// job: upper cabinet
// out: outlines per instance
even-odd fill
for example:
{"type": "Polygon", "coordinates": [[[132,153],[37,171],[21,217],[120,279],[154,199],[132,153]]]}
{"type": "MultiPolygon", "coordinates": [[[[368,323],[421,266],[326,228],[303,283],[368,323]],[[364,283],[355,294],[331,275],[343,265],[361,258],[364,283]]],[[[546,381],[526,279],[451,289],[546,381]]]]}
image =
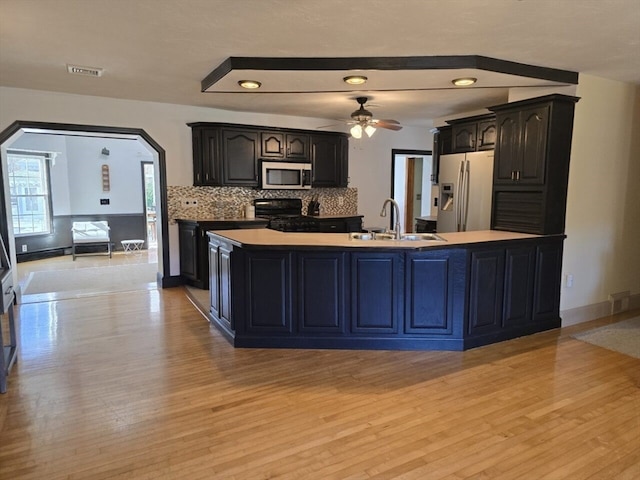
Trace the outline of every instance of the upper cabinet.
{"type": "Polygon", "coordinates": [[[492,214],[492,229],[539,234],[564,234],[569,165],[575,103],[579,101],[577,97],[554,94],[491,107],[489,109],[496,112],[497,136],[494,160],[494,172],[492,214]]]}
{"type": "Polygon", "coordinates": [[[220,128],[200,127],[192,127],[193,168],[194,180],[194,185],[198,186],[207,185],[213,186],[221,184],[222,178],[220,156],[220,128]]]}
{"type": "Polygon", "coordinates": [[[348,182],[348,135],[341,133],[321,132],[240,125],[198,122],[188,124],[192,129],[194,186],[240,186],[255,187],[259,185],[258,173],[261,159],[312,163],[313,177],[312,187],[346,187],[348,182]]]}
{"type": "Polygon", "coordinates": [[[499,133],[497,150],[501,153],[495,157],[496,165],[495,170],[494,183],[501,184],[510,184],[515,181],[524,184],[543,184],[545,180],[546,150],[550,108],[550,104],[497,113],[497,120],[499,127],[499,133]]]}
{"type": "Polygon", "coordinates": [[[309,135],[297,133],[287,133],[281,132],[267,131],[260,133],[261,139],[261,158],[274,158],[295,161],[309,161],[309,135]]]}
{"type": "Polygon", "coordinates": [[[223,184],[237,186],[258,186],[258,154],[259,146],[258,133],[254,131],[240,129],[222,128],[222,156],[221,156],[223,184]]]}
{"type": "Polygon", "coordinates": [[[346,134],[313,134],[311,138],[312,185],[314,187],[346,187],[348,183],[348,139],[346,134]]]}
{"type": "Polygon", "coordinates": [[[451,153],[461,153],[495,149],[496,140],[496,122],[494,114],[486,114],[477,116],[447,121],[451,126],[451,153]]]}

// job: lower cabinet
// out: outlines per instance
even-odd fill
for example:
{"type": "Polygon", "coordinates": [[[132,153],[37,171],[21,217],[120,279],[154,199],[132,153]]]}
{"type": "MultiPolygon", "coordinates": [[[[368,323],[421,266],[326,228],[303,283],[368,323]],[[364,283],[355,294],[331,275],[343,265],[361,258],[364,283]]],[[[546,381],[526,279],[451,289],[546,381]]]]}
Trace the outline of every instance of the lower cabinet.
{"type": "Polygon", "coordinates": [[[455,301],[465,299],[462,295],[464,288],[464,251],[442,250],[430,252],[412,253],[406,255],[405,276],[406,293],[405,298],[405,317],[404,332],[410,334],[449,335],[454,334],[455,301]]]}
{"type": "Polygon", "coordinates": [[[470,255],[470,269],[468,331],[469,335],[475,335],[489,333],[500,330],[502,326],[502,306],[504,282],[504,249],[497,249],[472,251],[470,255]]]}
{"type": "Polygon", "coordinates": [[[218,230],[260,228],[266,227],[268,221],[264,219],[244,220],[239,221],[233,220],[198,220],[178,219],[180,272],[186,283],[197,288],[208,289],[210,277],[209,272],[210,258],[208,252],[209,241],[207,235],[207,230],[218,230]]]}
{"type": "Polygon", "coordinates": [[[244,323],[244,327],[249,334],[290,334],[293,328],[292,313],[292,278],[291,261],[292,253],[268,251],[269,252],[251,252],[245,256],[244,272],[247,288],[244,292],[246,304],[244,323]]]}
{"type": "Polygon", "coordinates": [[[541,323],[554,322],[558,315],[560,300],[561,271],[562,267],[563,242],[554,242],[536,246],[536,253],[535,278],[532,312],[534,323],[541,323]]]}
{"type": "Polygon", "coordinates": [[[516,246],[504,246],[500,248],[471,250],[469,256],[468,337],[485,340],[470,341],[467,345],[474,346],[489,343],[487,339],[501,340],[560,326],[559,308],[563,243],[563,237],[552,237],[533,242],[525,242],[516,246]]]}
{"type": "Polygon", "coordinates": [[[361,253],[351,253],[351,333],[374,333],[397,334],[403,318],[403,293],[404,289],[402,271],[402,253],[361,253]]]}
{"type": "Polygon", "coordinates": [[[349,294],[345,277],[347,272],[345,261],[347,254],[343,252],[336,253],[326,252],[306,253],[297,255],[297,275],[298,293],[296,305],[298,330],[302,333],[312,334],[317,333],[327,333],[344,334],[347,316],[346,312],[349,294]]]}
{"type": "Polygon", "coordinates": [[[210,314],[219,321],[220,324],[228,334],[235,328],[233,321],[232,314],[231,296],[232,290],[231,261],[231,247],[223,243],[210,241],[208,245],[208,254],[210,274],[209,286],[210,308],[210,314]]]}
{"type": "Polygon", "coordinates": [[[516,327],[532,323],[532,300],[533,284],[535,277],[535,270],[536,252],[534,246],[524,246],[505,249],[505,273],[502,327],[516,327]]]}
{"type": "Polygon", "coordinates": [[[221,236],[210,233],[209,251],[211,298],[210,315],[237,347],[343,348],[362,349],[434,349],[459,350],[492,343],[560,326],[559,302],[563,239],[561,235],[523,240],[422,249],[290,249],[281,247],[265,250],[233,246],[221,236]]]}

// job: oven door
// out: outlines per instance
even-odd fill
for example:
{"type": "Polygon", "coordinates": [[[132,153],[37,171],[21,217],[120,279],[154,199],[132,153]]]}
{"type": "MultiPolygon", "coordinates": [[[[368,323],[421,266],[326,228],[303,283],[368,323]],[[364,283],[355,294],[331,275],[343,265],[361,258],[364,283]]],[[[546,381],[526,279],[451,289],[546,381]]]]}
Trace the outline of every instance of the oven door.
{"type": "Polygon", "coordinates": [[[261,187],[264,189],[311,189],[311,163],[299,163],[277,162],[263,161],[261,172],[261,187]]]}

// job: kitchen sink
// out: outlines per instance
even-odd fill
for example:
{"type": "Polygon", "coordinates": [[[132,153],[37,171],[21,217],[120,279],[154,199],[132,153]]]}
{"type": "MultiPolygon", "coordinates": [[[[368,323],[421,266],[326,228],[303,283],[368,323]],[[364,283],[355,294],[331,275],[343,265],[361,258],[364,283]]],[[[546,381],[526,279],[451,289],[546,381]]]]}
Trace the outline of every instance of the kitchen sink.
{"type": "Polygon", "coordinates": [[[432,233],[411,233],[409,234],[403,234],[400,240],[413,241],[437,241],[446,242],[446,240],[436,234],[432,233]]]}
{"type": "Polygon", "coordinates": [[[348,235],[350,235],[350,239],[355,240],[394,240],[396,235],[392,233],[372,232],[353,232],[348,235]]]}
{"type": "MultiPolygon", "coordinates": [[[[395,233],[387,233],[353,232],[349,234],[351,240],[365,240],[369,241],[376,240],[395,240],[395,233]]],[[[446,240],[436,234],[430,233],[413,233],[409,234],[402,234],[400,241],[437,241],[446,242],[446,240]]]]}
{"type": "Polygon", "coordinates": [[[353,232],[349,234],[349,238],[353,240],[372,240],[375,238],[374,237],[373,233],[371,233],[353,232]]]}

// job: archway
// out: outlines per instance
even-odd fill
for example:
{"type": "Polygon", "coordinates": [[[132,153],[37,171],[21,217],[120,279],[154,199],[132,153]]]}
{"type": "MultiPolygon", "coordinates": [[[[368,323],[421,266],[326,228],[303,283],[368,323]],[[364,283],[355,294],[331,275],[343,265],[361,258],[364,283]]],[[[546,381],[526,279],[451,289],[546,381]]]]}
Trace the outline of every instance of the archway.
{"type": "Polygon", "coordinates": [[[28,132],[54,132],[58,134],[85,134],[89,136],[136,139],[145,144],[156,153],[156,171],[158,179],[157,192],[157,199],[159,203],[159,222],[158,248],[162,250],[159,256],[157,280],[159,286],[163,288],[170,286],[169,261],[169,245],[167,199],[166,166],[165,151],[157,142],[142,129],[119,127],[39,122],[23,121],[16,121],[0,133],[0,149],[2,170],[0,172],[0,234],[10,251],[10,255],[13,265],[17,259],[13,239],[13,233],[9,230],[8,213],[6,199],[6,186],[5,179],[7,174],[6,145],[18,136],[28,132]]]}

